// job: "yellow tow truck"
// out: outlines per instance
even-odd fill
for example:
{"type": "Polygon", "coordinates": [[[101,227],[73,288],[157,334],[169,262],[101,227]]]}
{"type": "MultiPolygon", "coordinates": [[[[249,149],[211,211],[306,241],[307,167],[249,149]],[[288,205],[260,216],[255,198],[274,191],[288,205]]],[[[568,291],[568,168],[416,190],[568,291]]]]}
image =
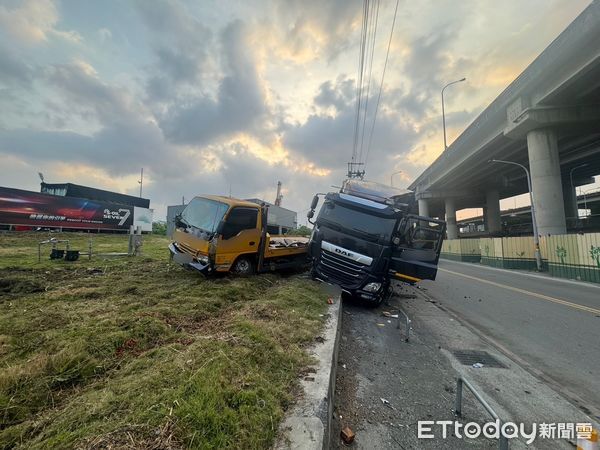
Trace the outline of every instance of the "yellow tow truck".
{"type": "Polygon", "coordinates": [[[223,196],[204,195],[195,197],[175,220],[176,229],[169,247],[172,260],[184,266],[206,274],[213,272],[230,272],[247,275],[259,272],[306,266],[310,263],[307,252],[309,239],[305,237],[283,236],[271,236],[267,231],[268,206],[223,196]]]}

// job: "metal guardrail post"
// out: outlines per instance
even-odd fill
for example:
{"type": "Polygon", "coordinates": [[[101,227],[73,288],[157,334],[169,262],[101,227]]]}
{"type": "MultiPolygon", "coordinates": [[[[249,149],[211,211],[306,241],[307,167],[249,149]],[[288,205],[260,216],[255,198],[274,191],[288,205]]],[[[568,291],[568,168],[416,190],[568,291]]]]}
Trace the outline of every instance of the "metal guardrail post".
{"type": "MultiPolygon", "coordinates": [[[[461,377],[457,377],[456,393],[455,408],[454,412],[457,417],[462,417],[462,398],[463,384],[471,391],[474,396],[491,416],[494,420],[498,420],[500,428],[504,422],[504,421],[500,419],[496,412],[491,407],[487,402],[475,389],[469,382],[461,377]]],[[[501,450],[508,450],[509,448],[508,438],[500,432],[498,447],[501,450]]]]}
{"type": "Polygon", "coordinates": [[[400,323],[401,319],[400,318],[401,314],[404,316],[405,320],[406,334],[405,338],[405,342],[409,342],[410,332],[410,326],[412,322],[411,321],[407,315],[403,310],[399,308],[397,327],[397,329],[400,329],[400,323]]]}

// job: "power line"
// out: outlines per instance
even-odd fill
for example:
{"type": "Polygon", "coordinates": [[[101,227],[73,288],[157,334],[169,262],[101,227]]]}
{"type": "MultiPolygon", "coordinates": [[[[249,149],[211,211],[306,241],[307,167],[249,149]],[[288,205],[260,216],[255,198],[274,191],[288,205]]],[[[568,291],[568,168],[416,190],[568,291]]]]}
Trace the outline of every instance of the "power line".
{"type": "MultiPolygon", "coordinates": [[[[370,48],[370,57],[368,77],[364,111],[363,116],[363,123],[362,127],[360,148],[359,155],[359,161],[364,162],[362,159],[363,153],[365,132],[366,128],[366,122],[368,111],[368,107],[372,74],[373,59],[375,47],[379,8],[379,0],[375,0],[375,5],[371,8],[375,10],[375,18],[372,22],[372,28],[370,48]]],[[[367,40],[367,50],[368,52],[369,44],[367,40]]],[[[367,59],[369,59],[369,55],[367,52],[367,59]]]]}
{"type": "Polygon", "coordinates": [[[369,137],[366,154],[365,161],[365,169],[367,164],[371,146],[373,133],[377,117],[378,110],[380,102],[382,91],[386,70],[389,57],[390,48],[396,20],[399,2],[399,0],[396,0],[396,4],[391,28],[390,33],[382,75],[374,115],[369,137]]]}
{"type": "Polygon", "coordinates": [[[353,164],[356,160],[360,117],[363,81],[365,51],[368,23],[369,9],[368,11],[369,4],[369,0],[364,0],[363,5],[363,13],[361,35],[361,40],[359,56],[356,92],[356,102],[357,106],[356,113],[352,159],[353,164]]]}

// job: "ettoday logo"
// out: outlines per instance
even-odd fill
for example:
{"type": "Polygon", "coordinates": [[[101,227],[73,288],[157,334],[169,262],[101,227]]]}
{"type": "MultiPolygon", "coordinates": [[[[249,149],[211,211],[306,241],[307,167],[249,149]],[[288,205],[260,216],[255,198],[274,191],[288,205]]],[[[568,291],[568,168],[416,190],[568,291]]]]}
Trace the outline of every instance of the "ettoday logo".
{"type": "Polygon", "coordinates": [[[450,433],[460,439],[475,439],[482,436],[491,439],[498,439],[502,438],[509,439],[521,438],[529,445],[537,439],[564,439],[571,440],[575,438],[586,439],[590,437],[593,431],[591,423],[533,423],[528,426],[522,423],[507,422],[502,423],[498,420],[482,424],[475,422],[462,423],[457,421],[446,420],[442,421],[418,421],[418,439],[446,439],[450,433]]]}

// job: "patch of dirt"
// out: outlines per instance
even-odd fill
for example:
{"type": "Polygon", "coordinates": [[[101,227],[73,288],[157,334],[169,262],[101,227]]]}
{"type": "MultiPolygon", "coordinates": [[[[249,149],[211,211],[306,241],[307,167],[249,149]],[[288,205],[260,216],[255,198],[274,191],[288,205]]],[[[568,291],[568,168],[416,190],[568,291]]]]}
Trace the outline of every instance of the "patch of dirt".
{"type": "Polygon", "coordinates": [[[0,295],[13,294],[27,294],[41,292],[45,291],[45,286],[38,281],[10,278],[6,279],[0,279],[0,295]]]}
{"type": "Polygon", "coordinates": [[[82,447],[88,450],[111,450],[115,449],[142,450],[177,450],[185,448],[183,444],[179,439],[175,437],[175,426],[172,421],[168,421],[165,425],[155,429],[150,429],[144,426],[132,426],[97,437],[84,443],[82,447]]]}

